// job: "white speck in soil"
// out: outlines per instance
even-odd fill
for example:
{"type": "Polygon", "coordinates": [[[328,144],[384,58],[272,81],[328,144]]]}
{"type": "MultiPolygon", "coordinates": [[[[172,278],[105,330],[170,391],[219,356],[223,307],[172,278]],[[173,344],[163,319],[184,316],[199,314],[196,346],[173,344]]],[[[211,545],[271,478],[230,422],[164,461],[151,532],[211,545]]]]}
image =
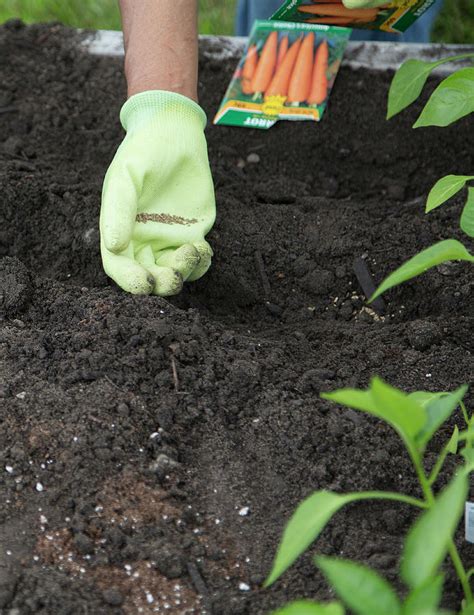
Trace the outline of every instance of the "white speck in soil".
{"type": "Polygon", "coordinates": [[[22,400],[25,399],[26,395],[26,392],[24,391],[17,393],[16,396],[17,398],[22,400]]]}
{"type": "Polygon", "coordinates": [[[13,467],[9,465],[6,465],[5,468],[6,472],[11,474],[12,472],[13,474],[13,467]]]}
{"type": "Polygon", "coordinates": [[[245,592],[246,592],[250,591],[250,587],[247,583],[241,582],[239,584],[239,590],[245,592]]]}
{"type": "Polygon", "coordinates": [[[6,554],[9,556],[13,555],[11,554],[13,553],[9,550],[6,550],[6,554]]]}
{"type": "Polygon", "coordinates": [[[148,604],[152,604],[154,602],[154,598],[152,594],[150,592],[146,592],[146,599],[148,604]]]}
{"type": "Polygon", "coordinates": [[[35,486],[36,491],[41,492],[44,490],[44,486],[39,482],[37,482],[35,486]]]}
{"type": "Polygon", "coordinates": [[[40,518],[40,522],[42,525],[46,525],[48,523],[48,519],[43,515],[41,515],[40,518]]]}
{"type": "Polygon", "coordinates": [[[239,516],[243,517],[248,516],[250,512],[250,508],[247,506],[246,506],[242,508],[238,511],[239,516]]]}
{"type": "Polygon", "coordinates": [[[432,374],[431,373],[427,373],[426,376],[427,378],[431,378],[432,376],[432,374]]]}
{"type": "Polygon", "coordinates": [[[150,439],[154,439],[158,437],[160,434],[158,432],[154,432],[150,435],[150,439]]]}

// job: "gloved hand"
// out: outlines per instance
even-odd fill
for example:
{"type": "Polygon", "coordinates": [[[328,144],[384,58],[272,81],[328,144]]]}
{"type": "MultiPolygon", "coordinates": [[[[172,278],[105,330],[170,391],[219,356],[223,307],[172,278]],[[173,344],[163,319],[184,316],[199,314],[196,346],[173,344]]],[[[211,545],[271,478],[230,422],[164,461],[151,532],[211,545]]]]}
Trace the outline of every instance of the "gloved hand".
{"type": "Polygon", "coordinates": [[[386,5],[390,4],[390,0],[342,0],[345,7],[349,9],[364,9],[377,8],[386,5]]]}
{"type": "Polygon", "coordinates": [[[204,275],[210,266],[213,252],[205,237],[215,221],[215,198],[204,133],[206,118],[204,111],[191,99],[176,93],[161,91],[149,91],[134,95],[123,106],[120,116],[121,122],[127,133],[108,170],[104,181],[100,222],[102,263],[105,271],[122,289],[135,294],[173,295],[180,292],[184,281],[194,281],[204,275]]]}

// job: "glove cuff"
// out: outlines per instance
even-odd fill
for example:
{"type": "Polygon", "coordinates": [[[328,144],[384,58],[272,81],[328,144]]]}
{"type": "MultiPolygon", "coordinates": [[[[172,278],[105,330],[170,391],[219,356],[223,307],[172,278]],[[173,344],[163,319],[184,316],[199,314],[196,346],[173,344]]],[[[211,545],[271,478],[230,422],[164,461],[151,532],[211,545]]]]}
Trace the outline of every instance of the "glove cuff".
{"type": "Polygon", "coordinates": [[[164,117],[181,121],[188,121],[199,122],[204,130],[207,123],[207,118],[205,113],[201,107],[195,102],[189,98],[178,93],[161,90],[151,90],[136,94],[127,100],[123,106],[120,113],[120,120],[124,130],[128,132],[143,123],[149,124],[157,121],[161,122],[164,117]]]}

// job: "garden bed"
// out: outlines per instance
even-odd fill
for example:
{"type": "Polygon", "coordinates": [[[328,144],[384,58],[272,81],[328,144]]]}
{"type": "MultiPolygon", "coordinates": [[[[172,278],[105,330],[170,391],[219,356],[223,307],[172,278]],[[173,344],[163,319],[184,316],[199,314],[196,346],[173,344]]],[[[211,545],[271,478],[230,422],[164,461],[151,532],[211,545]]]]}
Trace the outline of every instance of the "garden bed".
{"type": "MultiPolygon", "coordinates": [[[[425,217],[423,213],[425,193],[441,175],[473,170],[472,117],[446,129],[410,129],[420,105],[386,123],[386,97],[392,73],[342,68],[322,124],[282,123],[266,133],[208,125],[209,152],[217,191],[218,219],[209,239],[217,254],[210,274],[169,302],[155,297],[130,297],[113,286],[101,270],[97,230],[102,178],[122,135],[117,115],[126,95],[121,60],[90,56],[78,48],[79,35],[58,26],[24,28],[13,22],[0,29],[0,354],[0,610],[12,614],[55,613],[166,613],[263,614],[297,596],[330,598],[327,585],[313,567],[309,552],[271,590],[260,590],[286,521],[300,499],[321,487],[341,491],[383,488],[417,494],[415,478],[397,436],[378,421],[320,400],[319,392],[345,386],[365,386],[373,373],[404,389],[450,390],[473,379],[473,276],[468,264],[442,266],[388,294],[384,316],[367,309],[353,270],[354,259],[362,258],[377,281],[418,250],[442,238],[457,237],[461,199],[425,217]]],[[[395,581],[402,539],[413,517],[403,505],[375,503],[350,507],[336,517],[312,550],[365,561],[395,581]]],[[[212,119],[235,66],[235,59],[217,59],[201,54],[200,94],[203,106],[212,119]]],[[[456,608],[461,594],[448,565],[445,606],[456,608]]],[[[457,537],[468,568],[474,564],[474,546],[457,537]]],[[[449,437],[449,424],[440,435],[449,437]]]]}

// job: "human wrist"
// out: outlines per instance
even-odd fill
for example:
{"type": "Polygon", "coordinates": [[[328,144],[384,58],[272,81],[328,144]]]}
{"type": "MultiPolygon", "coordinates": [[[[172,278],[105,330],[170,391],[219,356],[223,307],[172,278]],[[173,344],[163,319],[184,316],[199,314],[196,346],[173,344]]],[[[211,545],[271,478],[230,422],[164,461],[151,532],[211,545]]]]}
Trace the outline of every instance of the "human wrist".
{"type": "Polygon", "coordinates": [[[198,103],[197,84],[196,79],[169,75],[165,77],[153,72],[148,74],[135,75],[127,79],[127,96],[130,98],[138,94],[150,91],[166,91],[175,93],[186,97],[198,103]]]}
{"type": "Polygon", "coordinates": [[[200,106],[192,99],[179,93],[162,90],[147,90],[136,94],[130,97],[123,106],[120,113],[120,119],[124,129],[129,132],[143,124],[150,126],[158,122],[162,124],[164,120],[171,124],[177,122],[181,125],[193,123],[204,130],[207,122],[206,114],[200,106]]]}

